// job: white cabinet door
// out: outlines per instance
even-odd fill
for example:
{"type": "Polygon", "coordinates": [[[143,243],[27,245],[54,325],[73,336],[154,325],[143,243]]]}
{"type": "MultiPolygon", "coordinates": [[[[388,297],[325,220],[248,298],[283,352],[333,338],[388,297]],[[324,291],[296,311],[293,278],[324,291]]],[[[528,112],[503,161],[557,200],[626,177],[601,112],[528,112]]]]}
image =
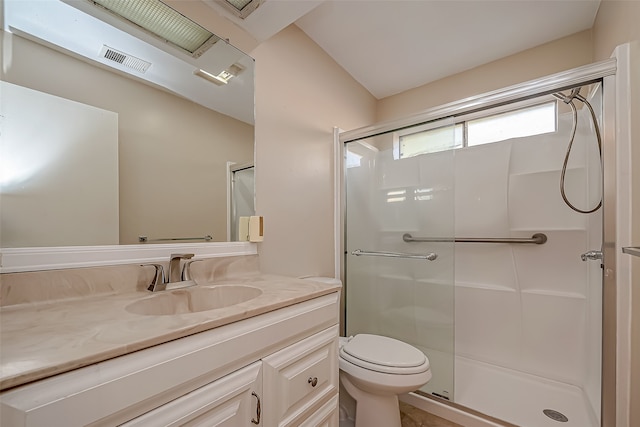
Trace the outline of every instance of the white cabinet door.
{"type": "MultiPolygon", "coordinates": [[[[263,358],[264,421],[266,427],[285,426],[298,426],[312,414],[338,394],[338,327],[337,325],[302,340],[273,354],[263,358]]],[[[337,409],[337,400],[334,405],[337,409]]]]}
{"type": "Polygon", "coordinates": [[[261,363],[259,361],[232,373],[153,410],[122,425],[129,427],[151,426],[155,427],[164,426],[201,426],[238,427],[258,425],[263,425],[261,418],[261,406],[262,386],[261,363]]]}

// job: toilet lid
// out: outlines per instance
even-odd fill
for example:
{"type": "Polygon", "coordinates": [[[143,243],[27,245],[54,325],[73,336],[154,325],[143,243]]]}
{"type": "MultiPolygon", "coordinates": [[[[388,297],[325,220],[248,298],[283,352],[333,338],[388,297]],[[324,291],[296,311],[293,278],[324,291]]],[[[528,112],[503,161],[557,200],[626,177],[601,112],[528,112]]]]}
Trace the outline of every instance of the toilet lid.
{"type": "Polygon", "coordinates": [[[425,364],[427,360],[426,356],[418,349],[404,342],[387,337],[367,334],[358,334],[351,339],[342,347],[341,351],[352,357],[351,361],[357,363],[353,358],[372,364],[385,367],[406,368],[418,367],[425,364]]]}

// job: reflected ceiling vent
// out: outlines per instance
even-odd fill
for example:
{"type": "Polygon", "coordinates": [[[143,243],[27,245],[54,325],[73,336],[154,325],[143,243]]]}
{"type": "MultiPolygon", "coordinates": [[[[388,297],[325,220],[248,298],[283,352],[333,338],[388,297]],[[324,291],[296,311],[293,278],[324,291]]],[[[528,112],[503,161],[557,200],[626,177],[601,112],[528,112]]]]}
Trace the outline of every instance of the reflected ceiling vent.
{"type": "Polygon", "coordinates": [[[215,0],[216,3],[220,4],[229,10],[231,10],[234,14],[242,19],[244,19],[250,14],[258,8],[258,6],[265,0],[215,0]]]}
{"type": "Polygon", "coordinates": [[[99,56],[106,59],[117,63],[122,65],[126,67],[137,71],[141,73],[145,73],[148,68],[150,67],[151,63],[138,58],[123,52],[117,50],[105,45],[103,45],[99,56]]]}

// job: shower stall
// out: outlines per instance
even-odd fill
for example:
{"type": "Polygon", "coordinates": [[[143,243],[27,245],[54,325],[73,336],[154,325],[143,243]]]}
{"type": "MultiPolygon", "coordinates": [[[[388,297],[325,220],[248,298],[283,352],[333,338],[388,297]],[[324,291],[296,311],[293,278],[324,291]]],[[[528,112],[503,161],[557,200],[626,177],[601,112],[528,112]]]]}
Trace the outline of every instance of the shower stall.
{"type": "Polygon", "coordinates": [[[343,152],[343,270],[345,305],[344,325],[346,334],[373,333],[400,339],[422,350],[430,360],[433,379],[416,394],[428,399],[455,404],[521,427],[556,426],[596,427],[601,425],[603,284],[602,256],[603,238],[603,191],[602,150],[604,78],[612,73],[610,61],[433,109],[420,116],[339,134],[343,152]]]}

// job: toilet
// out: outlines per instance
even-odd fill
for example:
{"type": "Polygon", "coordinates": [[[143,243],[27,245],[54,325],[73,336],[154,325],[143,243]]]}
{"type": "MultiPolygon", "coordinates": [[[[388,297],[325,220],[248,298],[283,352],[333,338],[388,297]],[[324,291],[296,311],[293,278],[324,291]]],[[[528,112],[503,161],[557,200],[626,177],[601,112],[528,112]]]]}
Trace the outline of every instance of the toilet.
{"type": "MultiPolygon", "coordinates": [[[[358,334],[347,338],[341,337],[339,345],[340,411],[340,426],[371,427],[375,426],[394,427],[401,427],[399,408],[398,395],[417,390],[428,382],[432,376],[428,358],[418,349],[404,342],[384,336],[368,334],[358,334]],[[352,421],[353,414],[353,406],[355,406],[355,425],[352,421]]],[[[339,283],[339,279],[315,277],[309,277],[306,279],[328,283],[339,283]]]]}
{"type": "Polygon", "coordinates": [[[342,387],[356,403],[355,416],[355,427],[374,426],[401,427],[399,410],[398,395],[417,390],[428,382],[432,376],[428,359],[421,351],[406,343],[384,336],[365,334],[359,334],[349,338],[341,338],[339,355],[340,381],[342,387]]]}

